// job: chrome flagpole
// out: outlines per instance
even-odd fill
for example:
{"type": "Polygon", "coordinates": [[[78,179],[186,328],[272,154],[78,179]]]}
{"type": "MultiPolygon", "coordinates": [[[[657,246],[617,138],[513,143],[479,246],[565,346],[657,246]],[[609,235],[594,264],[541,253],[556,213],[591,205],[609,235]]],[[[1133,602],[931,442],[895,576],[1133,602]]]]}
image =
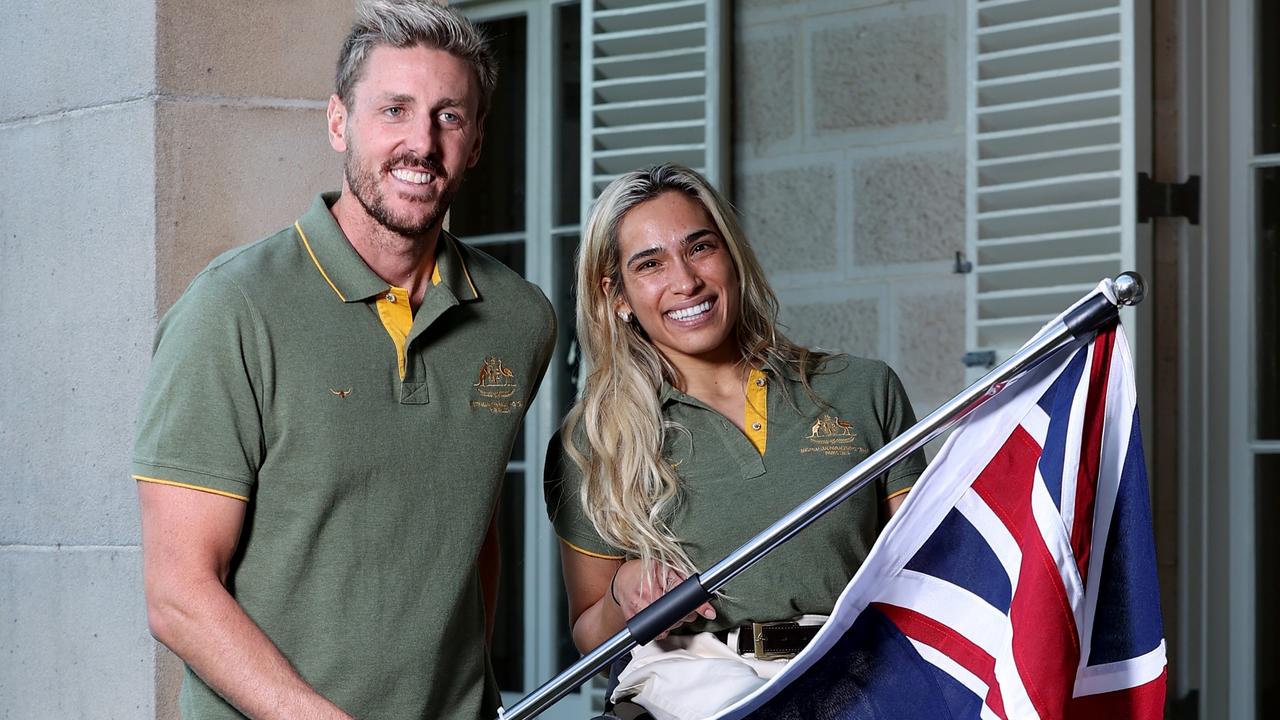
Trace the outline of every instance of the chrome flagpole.
{"type": "Polygon", "coordinates": [[[714,593],[743,571],[868,484],[906,456],[940,435],[1028,370],[1063,347],[1117,320],[1120,305],[1137,305],[1145,295],[1145,283],[1137,273],[1124,272],[1112,281],[1115,303],[1101,290],[1084,297],[1056,322],[1034,338],[1027,345],[976,382],[911,427],[703,573],[688,578],[628,621],[625,628],[508,710],[499,709],[498,720],[525,720],[538,714],[640,644],[651,641],[698,606],[712,598],[714,593]]]}

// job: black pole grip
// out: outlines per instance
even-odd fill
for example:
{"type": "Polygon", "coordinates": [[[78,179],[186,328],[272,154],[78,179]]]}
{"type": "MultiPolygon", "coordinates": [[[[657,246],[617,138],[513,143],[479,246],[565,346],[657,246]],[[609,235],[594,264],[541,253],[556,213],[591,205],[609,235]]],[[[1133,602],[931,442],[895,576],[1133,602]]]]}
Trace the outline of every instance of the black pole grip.
{"type": "Polygon", "coordinates": [[[1118,307],[1109,300],[1103,293],[1099,292],[1086,300],[1068,314],[1063,321],[1073,337],[1078,339],[1107,325],[1116,322],[1119,316],[1118,307]]]}
{"type": "Polygon", "coordinates": [[[712,595],[704,588],[698,576],[694,575],[673,588],[653,603],[627,621],[627,626],[634,641],[640,645],[647,644],[701,605],[711,599],[712,595]]]}

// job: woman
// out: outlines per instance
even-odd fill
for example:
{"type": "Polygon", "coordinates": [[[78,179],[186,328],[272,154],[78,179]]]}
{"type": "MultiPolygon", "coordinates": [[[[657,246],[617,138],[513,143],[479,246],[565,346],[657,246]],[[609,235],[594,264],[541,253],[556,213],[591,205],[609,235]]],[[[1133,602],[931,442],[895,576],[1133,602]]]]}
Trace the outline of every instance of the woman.
{"type": "MultiPolygon", "coordinates": [[[[717,561],[915,422],[898,377],[881,362],[808,350],[787,340],[777,329],[777,301],[727,202],[696,172],[673,164],[622,175],[605,189],[590,213],[578,259],[577,329],[590,372],[583,395],[569,413],[548,454],[547,504],[559,537],[574,642],[584,653],[619,631],[626,620],[685,577],[717,561]]],[[[728,585],[723,594],[685,618],[667,639],[638,649],[615,697],[630,694],[658,717],[699,717],[757,686],[778,664],[771,658],[791,656],[815,630],[762,631],[750,623],[810,622],[825,616],[870,549],[877,533],[924,467],[923,455],[917,452],[728,585]],[[708,666],[716,680],[709,685],[698,672],[708,666]]]]}

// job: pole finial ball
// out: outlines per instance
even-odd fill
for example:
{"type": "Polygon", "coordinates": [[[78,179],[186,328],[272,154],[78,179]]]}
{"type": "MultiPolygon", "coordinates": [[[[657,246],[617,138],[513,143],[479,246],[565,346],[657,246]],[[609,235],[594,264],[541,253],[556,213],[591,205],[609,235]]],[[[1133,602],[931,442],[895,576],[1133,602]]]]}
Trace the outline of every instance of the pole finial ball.
{"type": "Polygon", "coordinates": [[[1114,281],[1114,288],[1117,299],[1122,305],[1131,306],[1141,303],[1145,296],[1145,282],[1139,274],[1128,270],[1116,277],[1114,281]]]}

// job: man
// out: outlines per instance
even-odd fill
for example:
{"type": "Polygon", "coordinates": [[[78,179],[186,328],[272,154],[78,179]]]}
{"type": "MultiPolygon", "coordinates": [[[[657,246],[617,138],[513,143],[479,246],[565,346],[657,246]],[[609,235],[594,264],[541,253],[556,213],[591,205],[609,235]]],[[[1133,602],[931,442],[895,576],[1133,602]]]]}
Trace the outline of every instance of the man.
{"type": "Polygon", "coordinates": [[[546,368],[554,340],[554,314],[542,293],[500,264],[442,232],[443,217],[467,170],[479,159],[484,115],[496,75],[493,58],[477,31],[456,13],[421,0],[368,0],[344,44],[328,113],[329,143],[346,157],[341,194],[320,196],[297,222],[262,241],[225,253],[200,274],[160,324],[149,384],[141,406],[133,467],[141,502],[146,593],[151,631],[188,665],[181,701],[184,718],[476,718],[494,716],[499,699],[485,648],[497,591],[495,504],[519,423],[546,368]]]}

